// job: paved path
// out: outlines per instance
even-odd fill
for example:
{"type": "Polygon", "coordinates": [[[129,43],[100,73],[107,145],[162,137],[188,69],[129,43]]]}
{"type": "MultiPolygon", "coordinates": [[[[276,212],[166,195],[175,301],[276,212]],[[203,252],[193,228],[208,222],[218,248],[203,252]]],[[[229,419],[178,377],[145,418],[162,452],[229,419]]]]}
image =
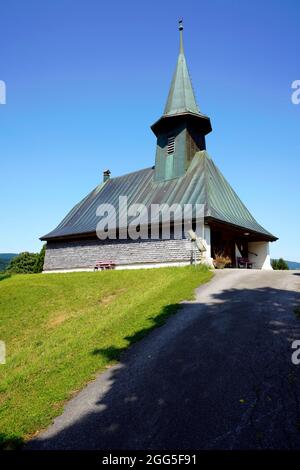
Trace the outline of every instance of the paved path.
{"type": "Polygon", "coordinates": [[[268,272],[245,270],[225,270],[217,272],[215,278],[208,284],[199,288],[195,302],[186,302],[178,313],[169,319],[166,325],[155,330],[125,353],[120,364],[106,371],[68,403],[63,414],[43,433],[29,443],[28,448],[39,449],[191,449],[300,448],[300,365],[296,366],[291,363],[291,342],[300,338],[300,320],[296,320],[293,310],[295,305],[300,304],[300,272],[268,272]]]}

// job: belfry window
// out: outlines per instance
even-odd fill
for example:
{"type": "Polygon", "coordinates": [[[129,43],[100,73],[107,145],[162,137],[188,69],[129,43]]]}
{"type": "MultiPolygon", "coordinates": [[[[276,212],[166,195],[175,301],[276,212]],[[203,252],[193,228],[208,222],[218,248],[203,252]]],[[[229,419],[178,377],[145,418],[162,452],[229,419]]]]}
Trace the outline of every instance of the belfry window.
{"type": "Polygon", "coordinates": [[[175,137],[173,136],[168,138],[167,148],[167,152],[168,156],[169,154],[173,154],[175,150],[175,137]]]}

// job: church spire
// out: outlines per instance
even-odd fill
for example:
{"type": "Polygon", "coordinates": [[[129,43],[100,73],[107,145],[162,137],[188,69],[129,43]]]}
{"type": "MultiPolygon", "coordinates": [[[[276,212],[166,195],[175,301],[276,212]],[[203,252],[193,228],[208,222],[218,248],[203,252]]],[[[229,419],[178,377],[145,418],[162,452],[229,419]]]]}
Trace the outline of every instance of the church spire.
{"type": "Polygon", "coordinates": [[[182,19],[179,23],[180,44],[179,53],[176,69],[172,81],[166,105],[163,115],[150,127],[157,138],[154,180],[158,182],[180,177],[185,174],[196,152],[206,149],[205,136],[212,130],[209,117],[201,113],[197,105],[185,58],[183,44],[183,30],[182,19]]]}
{"type": "Polygon", "coordinates": [[[167,116],[190,112],[190,113],[199,114],[199,109],[197,105],[185,58],[183,44],[183,23],[181,19],[179,22],[180,44],[180,49],[176,69],[172,81],[167,101],[164,112],[164,116],[167,116]]]}

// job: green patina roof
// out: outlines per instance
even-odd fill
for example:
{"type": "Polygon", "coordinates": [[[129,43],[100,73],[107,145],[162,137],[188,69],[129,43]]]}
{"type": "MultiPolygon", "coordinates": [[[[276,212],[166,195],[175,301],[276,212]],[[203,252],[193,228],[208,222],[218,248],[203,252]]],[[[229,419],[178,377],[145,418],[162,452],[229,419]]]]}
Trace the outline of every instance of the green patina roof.
{"type": "Polygon", "coordinates": [[[101,204],[110,203],[118,210],[118,200],[120,196],[127,196],[129,205],[136,203],[142,203],[148,208],[153,204],[205,204],[205,217],[236,226],[250,232],[258,233],[271,240],[277,239],[273,235],[258,224],[211,159],[205,150],[196,153],[186,173],[181,177],[171,180],[159,182],[154,182],[154,168],[148,168],[122,176],[110,179],[97,187],[72,209],[55,230],[44,236],[41,240],[49,240],[55,238],[88,233],[95,233],[97,224],[101,218],[96,216],[96,209],[101,204]]]}
{"type": "Polygon", "coordinates": [[[189,112],[196,114],[200,114],[198,106],[195,97],[186,61],[183,48],[182,23],[180,23],[180,49],[176,69],[172,81],[166,105],[164,111],[164,116],[166,116],[189,112]]]}
{"type": "MultiPolygon", "coordinates": [[[[149,168],[118,177],[109,179],[97,187],[72,209],[55,230],[40,239],[48,240],[85,234],[95,234],[97,224],[101,218],[95,214],[98,206],[102,204],[110,204],[115,207],[117,214],[117,223],[121,214],[118,213],[119,196],[128,196],[128,205],[137,204],[143,204],[149,209],[152,204],[166,204],[170,206],[174,204],[204,204],[206,221],[212,220],[230,224],[245,231],[261,235],[263,239],[276,240],[274,236],[258,224],[211,159],[205,150],[195,154],[186,172],[182,176],[167,180],[155,181],[155,168],[149,168]]],[[[159,132],[158,125],[162,122],[169,121],[169,116],[176,116],[187,113],[200,119],[201,123],[200,130],[205,134],[211,131],[210,119],[201,114],[197,105],[190,78],[183,49],[182,29],[182,22],[180,22],[180,50],[176,69],[172,82],[163,117],[153,125],[154,133],[159,132]],[[204,126],[204,117],[208,123],[204,126]]],[[[127,225],[132,221],[129,217],[127,225]]],[[[172,160],[168,157],[171,165],[172,160]]],[[[119,229],[124,226],[118,225],[119,229]]]]}

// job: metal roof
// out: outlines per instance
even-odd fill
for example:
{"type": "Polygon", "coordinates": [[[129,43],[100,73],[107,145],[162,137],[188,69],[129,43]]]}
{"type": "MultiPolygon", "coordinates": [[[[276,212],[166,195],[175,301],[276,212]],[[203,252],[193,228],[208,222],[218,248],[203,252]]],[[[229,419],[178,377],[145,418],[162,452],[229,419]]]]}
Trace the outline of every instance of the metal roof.
{"type": "MultiPolygon", "coordinates": [[[[95,233],[97,224],[101,218],[95,214],[99,204],[111,204],[115,207],[117,214],[117,223],[119,218],[118,205],[120,195],[128,197],[128,205],[137,204],[143,204],[149,209],[151,204],[161,204],[165,203],[169,205],[176,204],[205,204],[205,218],[212,218],[218,221],[231,224],[249,231],[253,231],[273,241],[277,238],[258,224],[211,159],[206,151],[201,151],[196,153],[189,167],[184,176],[171,180],[159,182],[154,182],[154,168],[148,168],[122,176],[110,179],[98,186],[71,210],[56,229],[40,238],[45,240],[82,234],[95,233]]],[[[120,229],[123,225],[117,225],[120,229]]]]}
{"type": "Polygon", "coordinates": [[[200,114],[193,89],[184,53],[182,31],[183,29],[182,22],[180,22],[179,31],[180,29],[180,49],[176,69],[172,81],[166,105],[164,111],[164,116],[174,115],[189,112],[196,114],[200,114]]]}
{"type": "Polygon", "coordinates": [[[186,118],[193,121],[198,121],[197,125],[205,135],[210,132],[212,129],[209,117],[202,113],[199,109],[196,100],[190,76],[188,69],[183,47],[183,42],[182,29],[183,31],[182,21],[179,21],[180,41],[180,49],[176,67],[171,84],[163,115],[150,127],[156,136],[162,128],[166,128],[167,123],[172,119],[174,124],[174,118],[186,118]]]}

